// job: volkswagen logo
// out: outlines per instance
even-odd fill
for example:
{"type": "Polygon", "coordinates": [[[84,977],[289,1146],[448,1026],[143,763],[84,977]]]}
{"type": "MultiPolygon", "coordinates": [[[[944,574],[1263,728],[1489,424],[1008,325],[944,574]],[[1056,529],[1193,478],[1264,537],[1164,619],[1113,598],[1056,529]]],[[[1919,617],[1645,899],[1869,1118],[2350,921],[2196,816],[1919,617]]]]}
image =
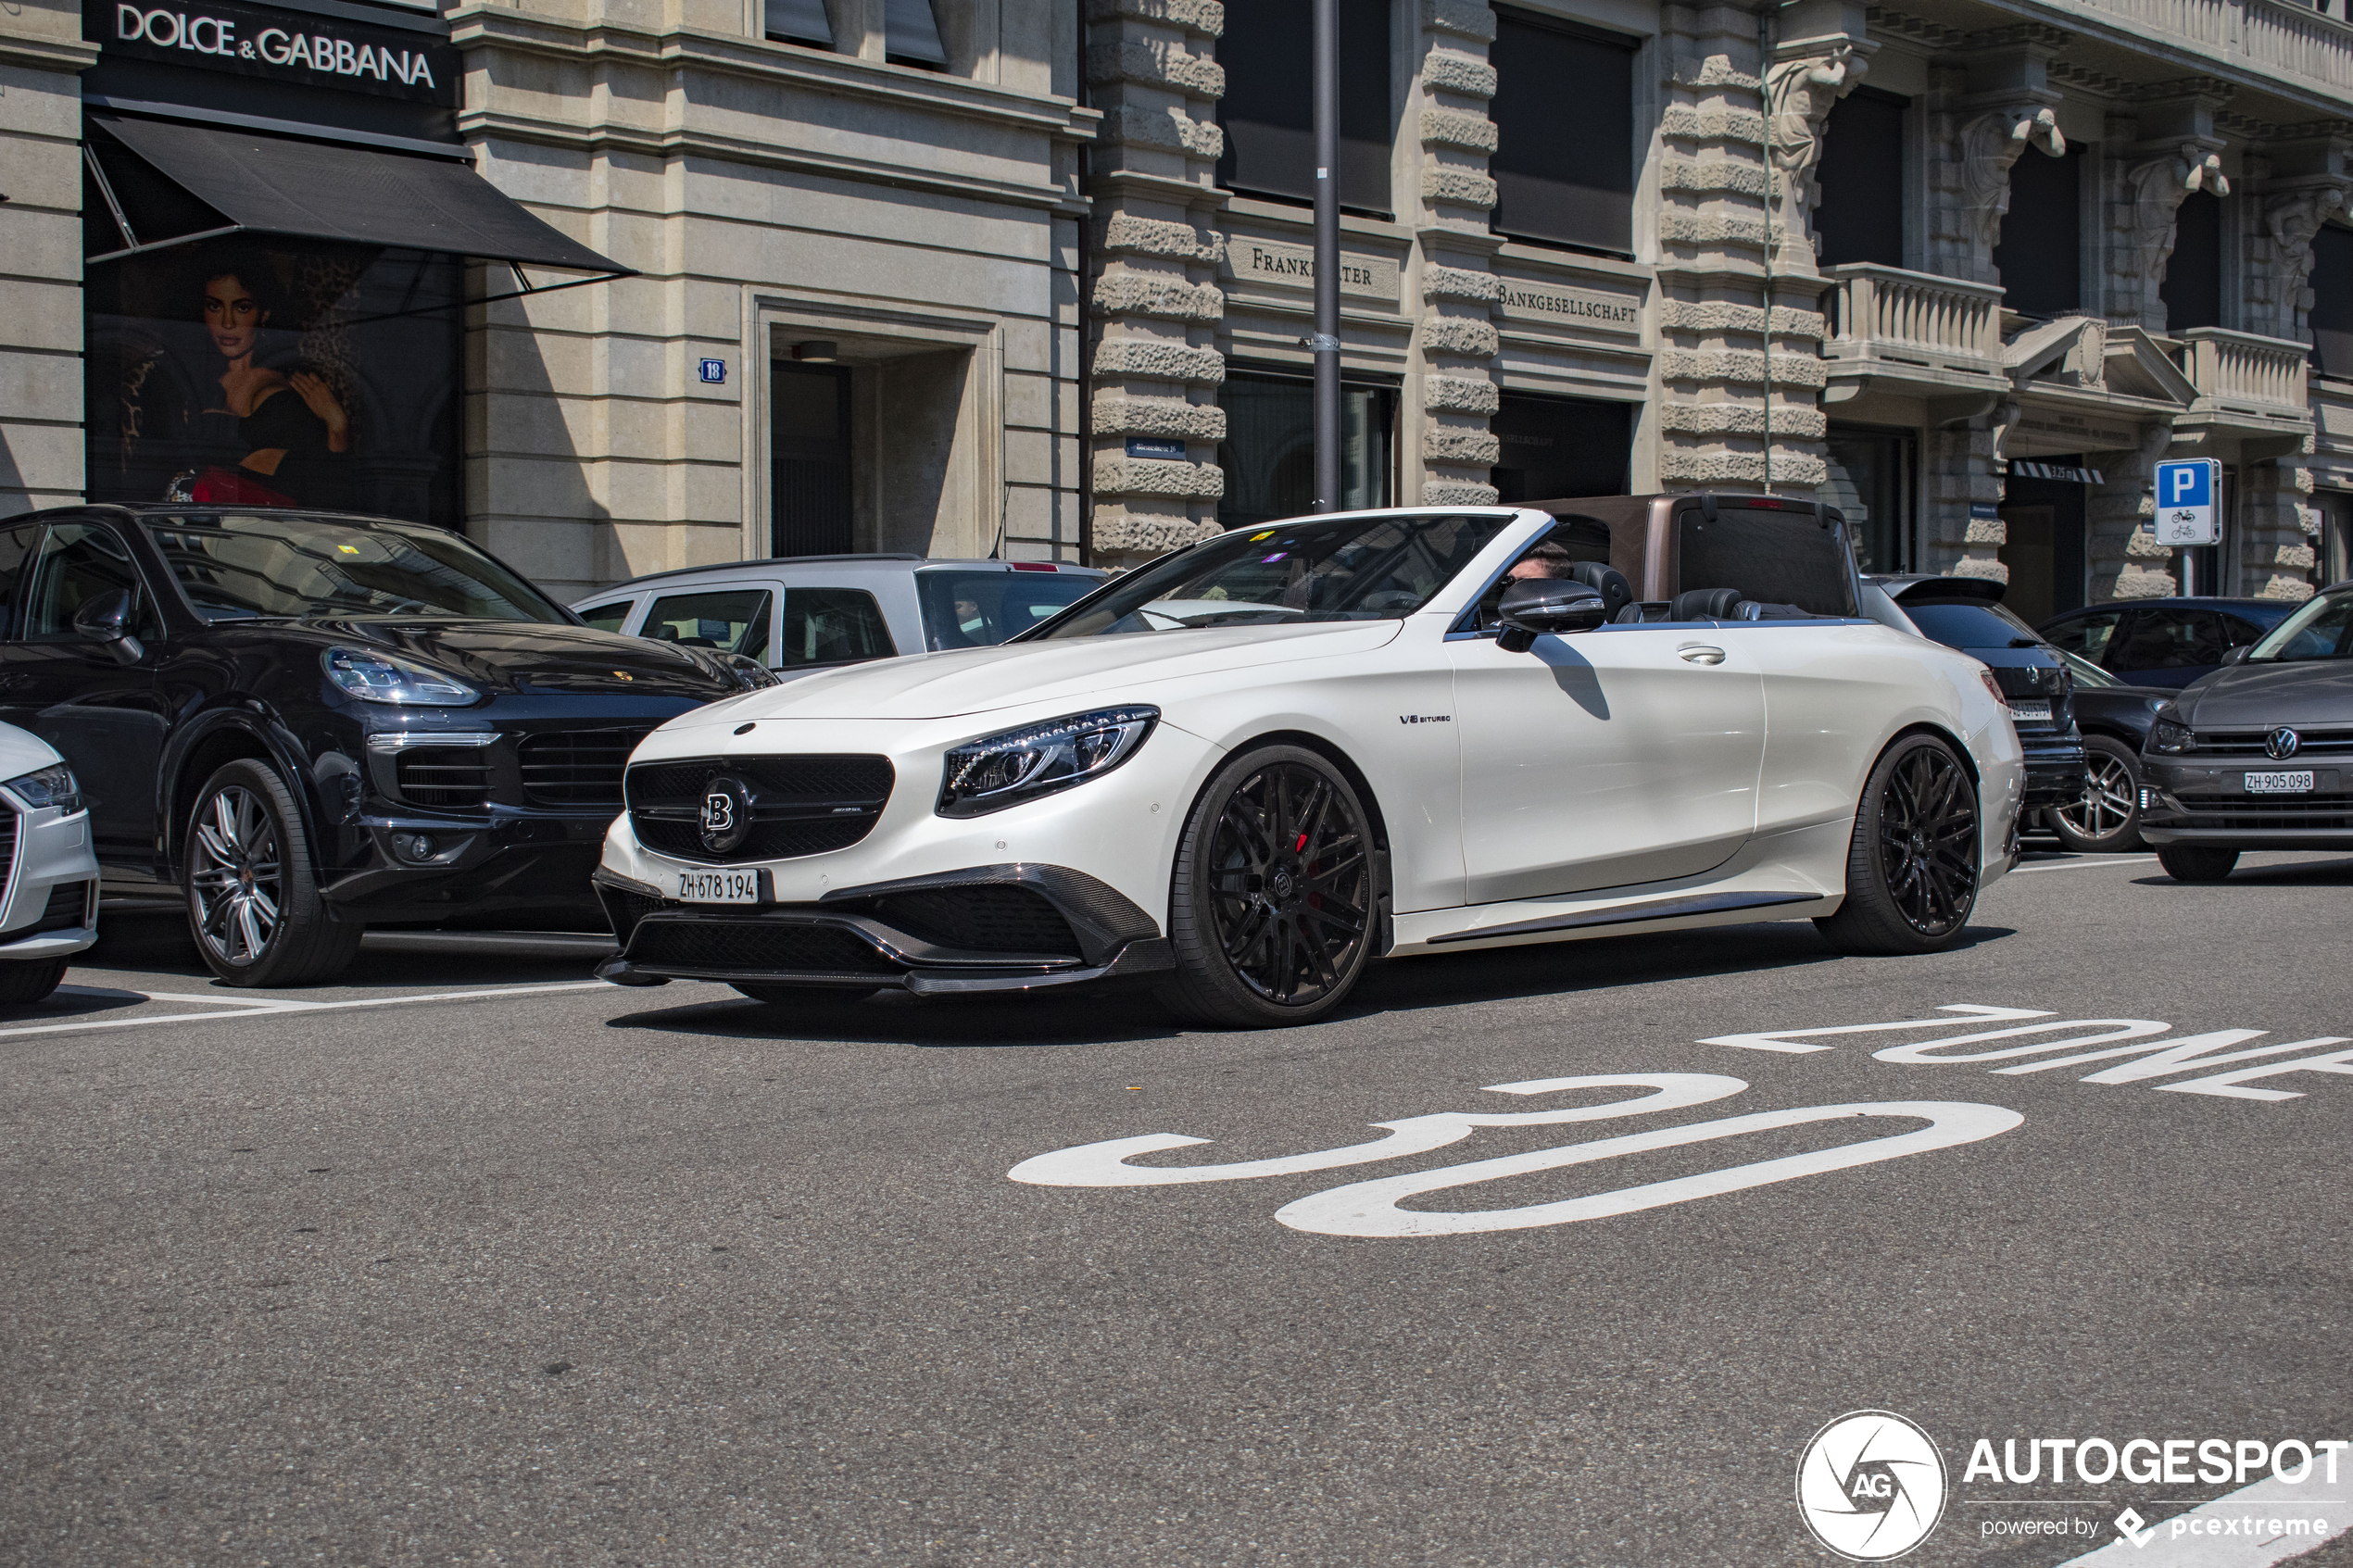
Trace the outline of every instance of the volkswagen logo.
{"type": "Polygon", "coordinates": [[[698,820],[699,839],[705,849],[713,854],[728,854],[740,847],[749,835],[752,822],[752,807],[749,791],[741,781],[723,774],[711,780],[706,785],[698,820]]]}
{"type": "Polygon", "coordinates": [[[2265,751],[2271,759],[2284,760],[2295,757],[2300,746],[2300,736],[2295,729],[2283,726],[2271,730],[2265,737],[2265,751]]]}

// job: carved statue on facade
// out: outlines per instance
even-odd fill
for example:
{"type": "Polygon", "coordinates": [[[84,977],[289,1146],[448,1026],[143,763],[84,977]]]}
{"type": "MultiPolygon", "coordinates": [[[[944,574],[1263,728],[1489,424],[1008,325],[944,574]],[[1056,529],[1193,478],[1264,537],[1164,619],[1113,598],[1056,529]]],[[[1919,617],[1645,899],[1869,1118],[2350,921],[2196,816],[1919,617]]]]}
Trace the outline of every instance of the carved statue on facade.
{"type": "Polygon", "coordinates": [[[1769,68],[1767,80],[1771,116],[1768,135],[1772,173],[1772,243],[1777,261],[1802,238],[1804,250],[1791,258],[1793,270],[1813,271],[1816,249],[1810,217],[1821,195],[1815,175],[1823,146],[1826,121],[1832,106],[1868,75],[1867,46],[1841,39],[1826,51],[1778,62],[1769,68]]]}
{"type": "Polygon", "coordinates": [[[2332,213],[2347,208],[2347,195],[2344,187],[2333,183],[2308,187],[2269,200],[2264,207],[2264,225],[2271,243],[2274,281],[2271,306],[2277,316],[2270,330],[2271,335],[2298,341],[2305,336],[2301,319],[2313,303],[2309,280],[2313,261],[2312,245],[2320,229],[2332,213]]]}
{"type": "Polygon", "coordinates": [[[2012,166],[2030,145],[2054,157],[2066,152],[2066,143],[2052,107],[2022,106],[1992,110],[1968,122],[1958,133],[1960,203],[1971,222],[1982,254],[1990,257],[2009,206],[2009,175],[2012,166]]]}
{"type": "Polygon", "coordinates": [[[2189,194],[2202,190],[2218,197],[2229,194],[2230,182],[2221,171],[2220,155],[2196,143],[2185,143],[2175,152],[2166,153],[2130,167],[2123,177],[2130,217],[2126,239],[2131,274],[2140,280],[2141,304],[2137,323],[2161,328],[2163,307],[2158,291],[2174,245],[2175,222],[2180,207],[2189,194]]]}

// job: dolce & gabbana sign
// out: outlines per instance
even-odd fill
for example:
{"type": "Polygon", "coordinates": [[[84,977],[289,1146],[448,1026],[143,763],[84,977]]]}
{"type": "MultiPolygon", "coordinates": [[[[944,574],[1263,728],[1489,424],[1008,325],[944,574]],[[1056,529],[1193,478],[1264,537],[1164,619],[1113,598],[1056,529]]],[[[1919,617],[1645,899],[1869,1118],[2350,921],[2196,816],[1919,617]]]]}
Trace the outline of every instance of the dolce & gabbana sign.
{"type": "Polygon", "coordinates": [[[460,62],[454,47],[434,33],[237,4],[157,5],[132,0],[85,0],[84,34],[107,54],[452,107],[459,101],[460,62]]]}

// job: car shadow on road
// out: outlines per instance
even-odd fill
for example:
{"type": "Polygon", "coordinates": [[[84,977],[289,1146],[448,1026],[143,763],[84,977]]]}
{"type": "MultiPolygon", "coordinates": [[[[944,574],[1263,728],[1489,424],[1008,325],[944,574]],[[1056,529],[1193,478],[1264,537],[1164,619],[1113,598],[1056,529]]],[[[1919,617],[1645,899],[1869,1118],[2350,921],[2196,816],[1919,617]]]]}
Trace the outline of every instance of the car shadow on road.
{"type": "MultiPolygon", "coordinates": [[[[425,932],[370,932],[350,966],[325,985],[302,989],[452,987],[588,980],[595,963],[613,950],[609,937],[560,933],[425,932]]],[[[199,955],[182,912],[173,907],[166,909],[102,909],[98,943],[72,960],[68,984],[81,991],[152,980],[171,982],[166,988],[199,987],[234,997],[239,989],[218,983],[199,955]]]]}
{"type": "Polygon", "coordinates": [[[2326,860],[2247,866],[2241,865],[2222,883],[2181,884],[2159,869],[2152,875],[2133,878],[2135,885],[2171,888],[2192,885],[2207,890],[2261,887],[2303,886],[2325,887],[2353,885],[2353,859],[2334,859],[2326,860]]]}
{"type": "MultiPolygon", "coordinates": [[[[1308,1029],[1429,1009],[1580,993],[1731,973],[1875,961],[1848,958],[1831,949],[1808,924],[1783,922],[1416,958],[1374,965],[1344,1006],[1308,1029]]],[[[1145,988],[1094,996],[922,999],[895,994],[845,1002],[766,1006],[749,999],[703,999],[608,1019],[607,1027],[692,1036],[938,1047],[1053,1047],[1166,1039],[1202,1030],[1173,1020],[1145,988]]],[[[1948,954],[2016,935],[2009,927],[1972,924],[1948,954]]]]}

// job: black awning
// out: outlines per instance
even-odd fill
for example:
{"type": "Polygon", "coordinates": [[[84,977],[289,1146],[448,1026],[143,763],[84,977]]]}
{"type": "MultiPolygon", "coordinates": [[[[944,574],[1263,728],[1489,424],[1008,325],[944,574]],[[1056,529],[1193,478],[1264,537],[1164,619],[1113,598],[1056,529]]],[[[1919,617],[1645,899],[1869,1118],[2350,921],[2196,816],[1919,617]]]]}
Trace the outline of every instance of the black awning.
{"type": "Polygon", "coordinates": [[[92,120],[159,174],[226,220],[206,234],[140,232],[140,213],[127,210],[129,249],[89,258],[99,262],[231,231],[420,250],[611,276],[630,271],[534,216],[472,169],[456,162],[186,123],[93,115],[92,120]]]}

